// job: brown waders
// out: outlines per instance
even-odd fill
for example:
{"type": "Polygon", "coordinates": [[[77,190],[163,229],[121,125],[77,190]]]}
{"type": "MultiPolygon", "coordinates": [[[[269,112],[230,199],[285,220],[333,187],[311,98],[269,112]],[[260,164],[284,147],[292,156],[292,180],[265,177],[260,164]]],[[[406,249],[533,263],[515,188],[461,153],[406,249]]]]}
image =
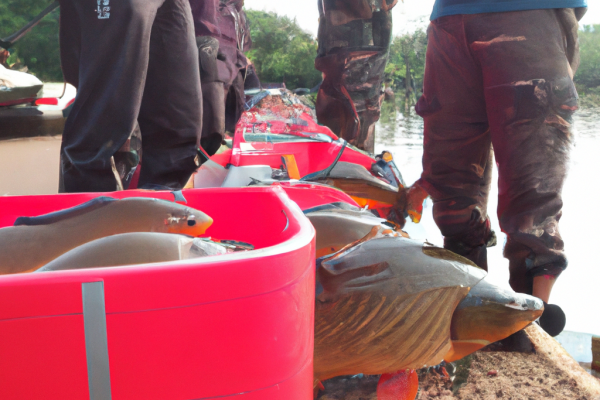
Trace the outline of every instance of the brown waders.
{"type": "Polygon", "coordinates": [[[67,192],[106,191],[116,190],[116,182],[111,166],[111,158],[126,142],[138,122],[141,130],[143,154],[139,187],[157,185],[175,188],[182,188],[197,167],[197,147],[202,125],[201,113],[202,105],[197,49],[189,0],[61,0],[61,57],[65,80],[77,87],[78,93],[65,127],[61,154],[64,187],[67,192]]]}
{"type": "Polygon", "coordinates": [[[323,73],[323,81],[317,97],[316,108],[318,120],[344,139],[362,149],[374,152],[375,123],[379,120],[383,93],[382,86],[391,38],[392,22],[391,10],[397,1],[389,0],[342,0],[319,0],[320,22],[318,35],[319,45],[318,55],[315,62],[315,68],[323,73]]]}
{"type": "Polygon", "coordinates": [[[487,270],[486,247],[493,239],[487,212],[487,203],[491,180],[491,171],[494,154],[499,172],[499,198],[498,215],[501,228],[509,236],[503,253],[510,263],[510,284],[515,291],[532,294],[533,277],[545,275],[558,276],[568,265],[558,227],[562,206],[561,192],[566,174],[568,157],[572,141],[571,118],[579,104],[573,78],[578,62],[577,35],[577,20],[583,10],[563,9],[539,10],[441,17],[430,24],[423,95],[415,108],[425,121],[423,173],[420,183],[433,198],[435,220],[445,238],[445,247],[472,260],[487,270]]]}

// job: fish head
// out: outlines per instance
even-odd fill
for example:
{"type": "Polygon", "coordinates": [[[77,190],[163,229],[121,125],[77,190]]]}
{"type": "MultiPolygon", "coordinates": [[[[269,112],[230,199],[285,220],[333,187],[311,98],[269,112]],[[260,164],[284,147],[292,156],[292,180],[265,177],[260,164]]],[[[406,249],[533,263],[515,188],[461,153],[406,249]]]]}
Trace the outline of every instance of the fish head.
{"type": "Polygon", "coordinates": [[[135,215],[141,220],[145,221],[145,225],[150,224],[154,232],[181,234],[197,237],[204,234],[208,228],[212,225],[213,221],[211,217],[199,210],[180,204],[160,199],[138,198],[127,198],[119,202],[128,206],[122,208],[123,212],[127,214],[122,217],[130,219],[135,215]]]}
{"type": "Polygon", "coordinates": [[[528,295],[501,288],[483,280],[473,287],[467,296],[459,303],[452,317],[451,330],[452,348],[445,358],[447,362],[458,360],[490,344],[503,339],[521,330],[541,316],[544,310],[543,302],[539,299],[528,295]]]}
{"type": "Polygon", "coordinates": [[[173,203],[170,211],[168,212],[164,221],[167,233],[183,234],[195,237],[203,235],[206,231],[213,223],[213,219],[201,211],[185,206],[173,203]]]}

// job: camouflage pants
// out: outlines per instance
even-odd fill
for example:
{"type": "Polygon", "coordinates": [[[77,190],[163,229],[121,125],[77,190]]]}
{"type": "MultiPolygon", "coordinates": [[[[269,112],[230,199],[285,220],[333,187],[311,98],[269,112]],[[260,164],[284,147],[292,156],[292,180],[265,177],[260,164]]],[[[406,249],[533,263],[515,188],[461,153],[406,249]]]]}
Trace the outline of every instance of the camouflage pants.
{"type": "Polygon", "coordinates": [[[579,102],[572,78],[578,63],[577,34],[577,16],[581,10],[556,9],[441,17],[430,24],[423,95],[415,108],[425,121],[423,173],[420,183],[434,199],[434,219],[445,237],[445,247],[467,257],[487,270],[486,247],[494,241],[487,213],[487,203],[491,180],[491,171],[494,154],[499,172],[499,198],[498,213],[501,229],[509,236],[503,253],[510,263],[510,285],[517,291],[531,294],[533,277],[541,275],[558,275],[568,266],[558,225],[563,205],[561,195],[572,140],[571,118],[579,102]]]}
{"type": "Polygon", "coordinates": [[[386,0],[347,0],[341,1],[319,0],[320,22],[318,35],[319,41],[319,50],[315,65],[316,69],[323,73],[323,81],[317,97],[316,109],[319,122],[331,128],[333,132],[360,148],[372,152],[374,151],[374,127],[379,118],[383,92],[382,87],[390,43],[392,24],[391,9],[396,3],[391,1],[388,7],[386,0]]]}

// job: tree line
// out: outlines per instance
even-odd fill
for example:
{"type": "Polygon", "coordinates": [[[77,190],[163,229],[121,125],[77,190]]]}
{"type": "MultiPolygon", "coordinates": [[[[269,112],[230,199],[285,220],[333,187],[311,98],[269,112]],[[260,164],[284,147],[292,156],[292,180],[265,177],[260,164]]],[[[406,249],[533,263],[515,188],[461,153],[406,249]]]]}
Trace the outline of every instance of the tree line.
{"type": "Polygon", "coordinates": [[[598,25],[589,25],[583,26],[579,36],[580,44],[581,63],[575,76],[575,82],[581,98],[581,106],[600,106],[600,24],[598,25]]]}
{"type": "MultiPolygon", "coordinates": [[[[7,62],[15,69],[22,69],[26,68],[44,81],[63,81],[60,64],[59,43],[59,10],[56,10],[47,16],[28,34],[20,40],[10,49],[11,55],[7,62]]],[[[42,11],[52,1],[46,0],[1,0],[0,5],[0,38],[4,38],[17,31],[42,11]]]]}
{"type": "MultiPolygon", "coordinates": [[[[250,25],[253,47],[246,55],[254,62],[258,75],[263,82],[276,83],[285,83],[288,88],[312,88],[321,81],[321,73],[314,68],[314,60],[317,50],[317,41],[312,35],[302,30],[295,20],[270,12],[246,10],[250,25]]],[[[59,24],[60,10],[55,10],[10,49],[11,55],[7,63],[15,69],[26,69],[44,81],[63,81],[60,63],[59,38],[59,24]]],[[[1,0],[0,5],[0,38],[6,37],[15,32],[32,19],[49,4],[49,0],[1,0]]]]}

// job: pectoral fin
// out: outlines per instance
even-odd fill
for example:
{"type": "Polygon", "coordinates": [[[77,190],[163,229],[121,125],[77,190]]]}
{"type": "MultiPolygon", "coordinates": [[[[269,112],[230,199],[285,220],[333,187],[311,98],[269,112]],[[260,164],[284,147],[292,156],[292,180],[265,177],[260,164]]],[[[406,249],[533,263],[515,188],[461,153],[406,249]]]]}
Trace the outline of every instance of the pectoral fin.
{"type": "Polygon", "coordinates": [[[452,340],[451,343],[452,347],[451,348],[444,358],[444,361],[449,362],[453,362],[461,359],[473,353],[490,344],[490,342],[483,340],[452,340]]]}

